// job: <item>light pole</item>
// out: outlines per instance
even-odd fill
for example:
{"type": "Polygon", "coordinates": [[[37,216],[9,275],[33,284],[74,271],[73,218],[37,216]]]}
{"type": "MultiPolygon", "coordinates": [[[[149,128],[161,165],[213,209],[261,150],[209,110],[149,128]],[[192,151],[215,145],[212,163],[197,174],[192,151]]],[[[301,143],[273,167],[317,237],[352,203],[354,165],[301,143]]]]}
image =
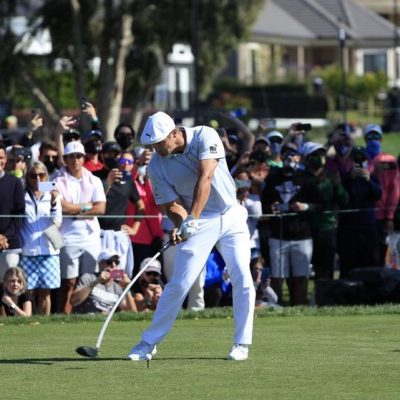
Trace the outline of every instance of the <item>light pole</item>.
{"type": "Polygon", "coordinates": [[[393,41],[394,47],[394,57],[395,57],[394,61],[395,71],[394,77],[395,87],[397,84],[397,82],[399,78],[399,55],[397,50],[399,45],[398,21],[398,4],[397,0],[394,0],[393,5],[393,13],[394,35],[394,43],[393,41]]]}
{"type": "Polygon", "coordinates": [[[346,43],[346,33],[345,29],[341,23],[339,29],[338,35],[339,33],[339,52],[341,72],[341,81],[340,102],[340,106],[342,114],[342,122],[345,123],[347,122],[347,95],[346,74],[345,65],[344,54],[346,43]]]}

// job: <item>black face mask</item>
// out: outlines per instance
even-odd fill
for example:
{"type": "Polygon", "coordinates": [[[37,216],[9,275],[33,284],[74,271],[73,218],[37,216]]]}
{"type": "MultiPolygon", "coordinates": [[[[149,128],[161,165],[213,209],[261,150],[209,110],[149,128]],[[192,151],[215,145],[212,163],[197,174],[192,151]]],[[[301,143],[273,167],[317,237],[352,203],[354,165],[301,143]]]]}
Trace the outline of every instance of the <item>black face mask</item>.
{"type": "Polygon", "coordinates": [[[101,148],[100,144],[96,141],[93,141],[93,140],[84,144],[85,152],[91,154],[97,154],[100,152],[101,148]]]}
{"type": "Polygon", "coordinates": [[[113,169],[118,168],[118,159],[116,158],[110,157],[112,158],[106,158],[104,159],[104,163],[109,170],[113,169]]]}
{"type": "Polygon", "coordinates": [[[125,134],[121,134],[117,136],[116,140],[122,149],[126,149],[131,146],[133,142],[133,138],[131,135],[125,134]]]}
{"type": "Polygon", "coordinates": [[[49,174],[52,174],[55,170],[57,166],[57,164],[56,160],[52,160],[49,159],[45,160],[44,159],[43,163],[46,167],[48,171],[49,174]]]}
{"type": "Polygon", "coordinates": [[[307,162],[308,166],[312,169],[318,169],[322,168],[325,164],[325,157],[323,156],[313,156],[307,158],[307,162]]]}

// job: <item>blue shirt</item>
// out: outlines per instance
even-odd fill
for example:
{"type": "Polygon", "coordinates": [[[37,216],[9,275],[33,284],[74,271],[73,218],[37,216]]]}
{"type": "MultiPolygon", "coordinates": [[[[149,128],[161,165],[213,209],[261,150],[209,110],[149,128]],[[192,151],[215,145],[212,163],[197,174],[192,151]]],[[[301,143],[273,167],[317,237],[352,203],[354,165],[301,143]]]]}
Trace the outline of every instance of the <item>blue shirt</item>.
{"type": "Polygon", "coordinates": [[[234,181],[229,172],[226,161],[224,148],[221,140],[217,132],[212,128],[204,126],[199,126],[192,128],[184,128],[186,133],[186,146],[183,153],[175,154],[166,157],[162,157],[157,153],[154,154],[149,164],[149,175],[153,185],[155,201],[157,205],[169,203],[180,198],[188,211],[191,207],[193,199],[194,188],[198,178],[199,164],[201,160],[214,159],[219,160],[213,176],[210,195],[201,216],[210,216],[223,213],[225,212],[236,203],[236,189],[234,181]]]}

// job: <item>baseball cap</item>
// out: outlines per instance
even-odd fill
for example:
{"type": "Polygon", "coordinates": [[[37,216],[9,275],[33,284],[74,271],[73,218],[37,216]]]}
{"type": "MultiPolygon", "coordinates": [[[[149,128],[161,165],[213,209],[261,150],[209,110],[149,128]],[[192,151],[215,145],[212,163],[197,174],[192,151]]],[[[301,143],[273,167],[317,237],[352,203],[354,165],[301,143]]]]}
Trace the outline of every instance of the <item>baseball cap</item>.
{"type": "Polygon", "coordinates": [[[255,139],[255,143],[263,142],[267,144],[269,144],[269,143],[265,136],[259,136],[255,139]]]}
{"type": "Polygon", "coordinates": [[[80,141],[73,141],[66,144],[66,146],[64,148],[64,155],[68,155],[76,153],[79,153],[85,155],[85,152],[84,147],[80,141]]]}
{"type": "Polygon", "coordinates": [[[379,134],[382,138],[383,134],[382,129],[380,125],[376,124],[369,124],[365,126],[364,131],[364,136],[368,135],[369,134],[374,132],[379,134]]]}
{"type": "Polygon", "coordinates": [[[82,138],[82,142],[84,142],[88,140],[93,137],[98,137],[96,138],[101,139],[102,137],[102,132],[99,130],[90,130],[85,132],[82,138]]]}
{"type": "Polygon", "coordinates": [[[119,257],[119,254],[115,251],[111,249],[105,249],[101,251],[98,257],[98,262],[99,262],[111,259],[113,257],[119,257]]]}
{"type": "Polygon", "coordinates": [[[326,151],[326,148],[321,144],[314,142],[308,142],[304,143],[301,149],[301,154],[305,157],[317,151],[322,149],[322,150],[326,151]]]}
{"type": "Polygon", "coordinates": [[[167,114],[161,111],[160,111],[148,117],[148,118],[143,130],[140,140],[143,145],[149,145],[153,144],[158,143],[165,139],[169,134],[176,126],[174,120],[167,114]]]}
{"type": "Polygon", "coordinates": [[[228,138],[229,142],[232,142],[239,143],[239,139],[237,135],[233,134],[229,135],[228,134],[228,138]]]}
{"type": "Polygon", "coordinates": [[[119,153],[122,151],[121,148],[118,143],[117,143],[113,141],[107,141],[109,142],[105,142],[102,147],[102,152],[104,153],[113,152],[119,153]]]}
{"type": "MultiPolygon", "coordinates": [[[[147,272],[155,272],[161,275],[161,266],[160,262],[156,259],[154,259],[146,269],[147,272]]],[[[140,269],[143,269],[146,265],[151,259],[151,257],[148,257],[143,260],[140,265],[140,269]]]]}
{"type": "Polygon", "coordinates": [[[270,132],[266,135],[266,140],[267,140],[269,144],[271,139],[271,138],[276,137],[277,137],[283,140],[284,139],[283,135],[278,131],[274,130],[270,132]]]}

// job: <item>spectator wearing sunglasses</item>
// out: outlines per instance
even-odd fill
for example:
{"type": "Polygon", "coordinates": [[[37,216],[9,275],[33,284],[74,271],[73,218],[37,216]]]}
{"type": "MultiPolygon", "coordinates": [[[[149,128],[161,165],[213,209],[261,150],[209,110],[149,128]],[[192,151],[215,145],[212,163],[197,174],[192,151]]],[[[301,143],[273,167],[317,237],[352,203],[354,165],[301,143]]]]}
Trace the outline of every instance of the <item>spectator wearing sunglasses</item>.
{"type": "Polygon", "coordinates": [[[129,152],[122,152],[117,160],[117,167],[110,170],[105,183],[106,193],[106,208],[105,215],[114,217],[100,219],[100,225],[102,229],[102,247],[110,248],[116,250],[120,256],[122,267],[129,276],[132,276],[133,268],[133,254],[131,241],[128,235],[135,235],[139,229],[142,219],[140,218],[135,218],[127,225],[127,213],[129,201],[135,205],[135,216],[143,216],[145,207],[144,203],[139,194],[131,175],[134,163],[133,155],[129,152]]]}
{"type": "MultiPolygon", "coordinates": [[[[158,301],[163,291],[163,283],[161,279],[161,263],[155,258],[141,275],[139,281],[139,287],[135,293],[135,300],[137,311],[141,312],[148,311],[153,311],[157,308],[158,301]]],[[[145,267],[147,263],[151,261],[150,257],[143,260],[140,265],[141,270],[145,267]]]]}
{"type": "Polygon", "coordinates": [[[61,202],[63,214],[69,217],[64,218],[60,228],[65,244],[60,253],[61,279],[61,286],[58,298],[58,311],[69,314],[72,310],[70,299],[79,275],[86,272],[93,273],[97,270],[97,259],[101,250],[100,233],[100,226],[96,216],[104,214],[106,205],[106,198],[101,181],[83,166],[85,153],[84,148],[80,141],[72,141],[65,146],[64,153],[64,161],[66,166],[60,169],[60,174],[55,180],[61,196],[61,202]]]}
{"type": "Polygon", "coordinates": [[[22,253],[20,259],[20,265],[23,269],[25,273],[27,282],[27,288],[36,298],[36,310],[41,314],[46,315],[50,315],[51,307],[51,289],[55,289],[60,287],[60,271],[59,248],[52,243],[48,236],[48,229],[52,227],[56,228],[60,226],[62,218],[62,212],[61,205],[57,190],[45,191],[40,187],[40,183],[48,181],[49,177],[48,172],[44,164],[39,161],[35,161],[28,169],[26,177],[25,198],[25,216],[21,232],[22,244],[22,253]]]}
{"type": "MultiPolygon", "coordinates": [[[[130,282],[128,275],[120,267],[120,258],[117,252],[110,249],[105,249],[99,255],[98,259],[100,271],[95,273],[85,273],[79,277],[78,283],[71,297],[71,301],[75,313],[109,313],[121,295],[124,290],[130,282]]],[[[135,301],[129,291],[119,305],[119,310],[130,311],[137,311],[135,301]]]]}
{"type": "Polygon", "coordinates": [[[376,221],[379,239],[379,265],[383,267],[385,263],[385,258],[387,247],[386,240],[388,236],[393,233],[394,227],[394,216],[399,200],[400,191],[399,186],[399,171],[396,158],[389,154],[382,151],[382,146],[383,134],[381,126],[376,124],[369,124],[364,129],[364,138],[366,145],[366,151],[368,155],[368,170],[370,174],[376,175],[379,180],[382,193],[381,197],[376,203],[376,221]]]}

